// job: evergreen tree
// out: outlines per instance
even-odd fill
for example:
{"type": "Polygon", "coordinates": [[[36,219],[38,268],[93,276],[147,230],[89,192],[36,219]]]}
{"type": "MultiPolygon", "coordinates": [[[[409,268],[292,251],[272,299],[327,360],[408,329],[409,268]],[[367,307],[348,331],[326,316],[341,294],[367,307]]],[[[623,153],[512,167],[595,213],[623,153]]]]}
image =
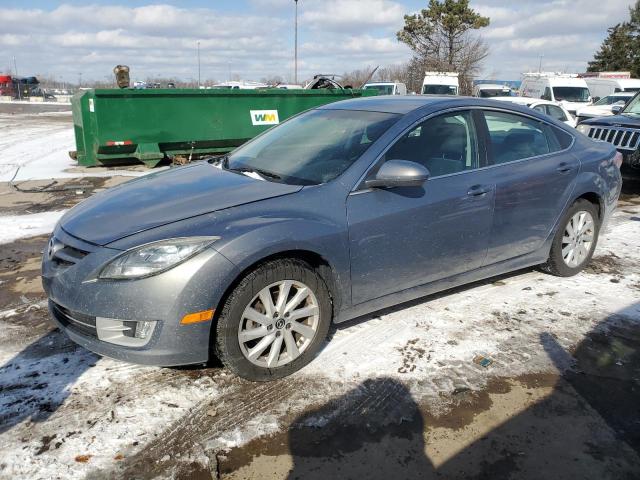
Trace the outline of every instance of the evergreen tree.
{"type": "Polygon", "coordinates": [[[633,77],[640,77],[640,0],[636,0],[635,5],[630,8],[630,20],[616,25],[608,29],[608,35],[595,55],[593,60],[588,65],[588,71],[592,72],[607,71],[631,71],[633,77]]]}
{"type": "Polygon", "coordinates": [[[469,0],[430,0],[427,8],[414,15],[404,15],[405,25],[397,34],[398,41],[405,43],[414,51],[415,55],[409,68],[416,71],[428,69],[444,71],[457,71],[460,75],[462,93],[470,94],[473,75],[478,71],[481,63],[488,56],[488,48],[482,39],[471,36],[471,32],[489,25],[490,19],[479,14],[469,6],[469,0]]]}

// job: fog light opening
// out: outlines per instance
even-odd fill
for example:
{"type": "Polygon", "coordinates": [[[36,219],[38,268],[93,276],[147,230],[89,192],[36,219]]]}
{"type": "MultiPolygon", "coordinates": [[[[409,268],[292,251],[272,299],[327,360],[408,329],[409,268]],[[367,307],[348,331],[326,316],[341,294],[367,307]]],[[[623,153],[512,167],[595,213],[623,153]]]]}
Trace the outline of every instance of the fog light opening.
{"type": "Polygon", "coordinates": [[[146,339],[149,335],[152,330],[153,324],[155,322],[145,321],[138,321],[136,327],[134,337],[141,339],[146,339]]]}

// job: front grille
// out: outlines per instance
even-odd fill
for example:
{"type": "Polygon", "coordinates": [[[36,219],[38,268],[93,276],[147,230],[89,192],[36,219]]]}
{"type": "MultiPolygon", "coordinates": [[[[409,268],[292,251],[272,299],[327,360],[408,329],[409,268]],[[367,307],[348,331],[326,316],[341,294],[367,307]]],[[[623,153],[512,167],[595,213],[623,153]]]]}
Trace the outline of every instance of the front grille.
{"type": "Polygon", "coordinates": [[[55,237],[51,237],[48,247],[47,253],[51,261],[58,266],[65,266],[67,267],[75,264],[87,255],[89,252],[67,245],[63,243],[55,237]]]}
{"type": "Polygon", "coordinates": [[[97,338],[96,321],[96,317],[87,315],[77,312],[73,312],[51,301],[52,311],[56,319],[65,327],[84,335],[97,338]]]}
{"type": "Polygon", "coordinates": [[[640,145],[640,130],[620,127],[591,126],[588,136],[594,140],[607,142],[612,144],[621,150],[636,151],[640,145]]]}

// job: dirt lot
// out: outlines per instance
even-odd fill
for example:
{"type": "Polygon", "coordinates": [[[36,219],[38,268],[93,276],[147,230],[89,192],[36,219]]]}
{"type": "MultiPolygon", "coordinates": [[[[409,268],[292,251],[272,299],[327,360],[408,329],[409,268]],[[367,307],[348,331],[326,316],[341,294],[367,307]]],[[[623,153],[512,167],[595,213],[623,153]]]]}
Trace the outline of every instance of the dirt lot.
{"type": "MultiPolygon", "coordinates": [[[[97,356],[71,343],[49,324],[39,277],[39,257],[48,237],[18,230],[15,239],[0,245],[0,401],[0,478],[153,478],[306,479],[311,478],[640,479],[640,183],[628,177],[619,208],[589,268],[577,277],[561,280],[530,269],[416,301],[334,328],[320,356],[302,371],[286,379],[268,384],[254,384],[238,379],[216,365],[174,369],[135,366],[97,356]]],[[[18,182],[22,190],[38,190],[54,181],[56,192],[19,192],[5,183],[0,188],[0,222],[30,226],[29,216],[65,209],[89,195],[127,179],[102,170],[97,178],[85,169],[80,177],[44,179],[18,182]]],[[[7,114],[0,111],[0,128],[7,114]]]]}

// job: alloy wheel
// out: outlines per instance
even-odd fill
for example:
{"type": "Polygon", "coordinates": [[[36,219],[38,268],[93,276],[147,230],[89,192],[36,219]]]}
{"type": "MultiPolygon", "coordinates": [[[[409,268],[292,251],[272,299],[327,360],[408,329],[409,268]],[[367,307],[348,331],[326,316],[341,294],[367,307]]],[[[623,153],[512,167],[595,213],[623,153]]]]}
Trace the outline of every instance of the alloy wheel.
{"type": "Polygon", "coordinates": [[[296,359],[309,347],[316,335],[319,323],[319,306],[317,298],[311,288],[301,282],[292,280],[284,280],[272,284],[262,289],[249,303],[244,310],[238,329],[238,341],[243,355],[252,363],[260,367],[271,368],[279,367],[289,363],[296,359]]]}
{"type": "Polygon", "coordinates": [[[591,213],[584,211],[579,211],[574,214],[566,225],[562,241],[562,257],[565,264],[571,268],[576,268],[583,264],[590,252],[593,244],[595,233],[595,223],[591,213]]]}

